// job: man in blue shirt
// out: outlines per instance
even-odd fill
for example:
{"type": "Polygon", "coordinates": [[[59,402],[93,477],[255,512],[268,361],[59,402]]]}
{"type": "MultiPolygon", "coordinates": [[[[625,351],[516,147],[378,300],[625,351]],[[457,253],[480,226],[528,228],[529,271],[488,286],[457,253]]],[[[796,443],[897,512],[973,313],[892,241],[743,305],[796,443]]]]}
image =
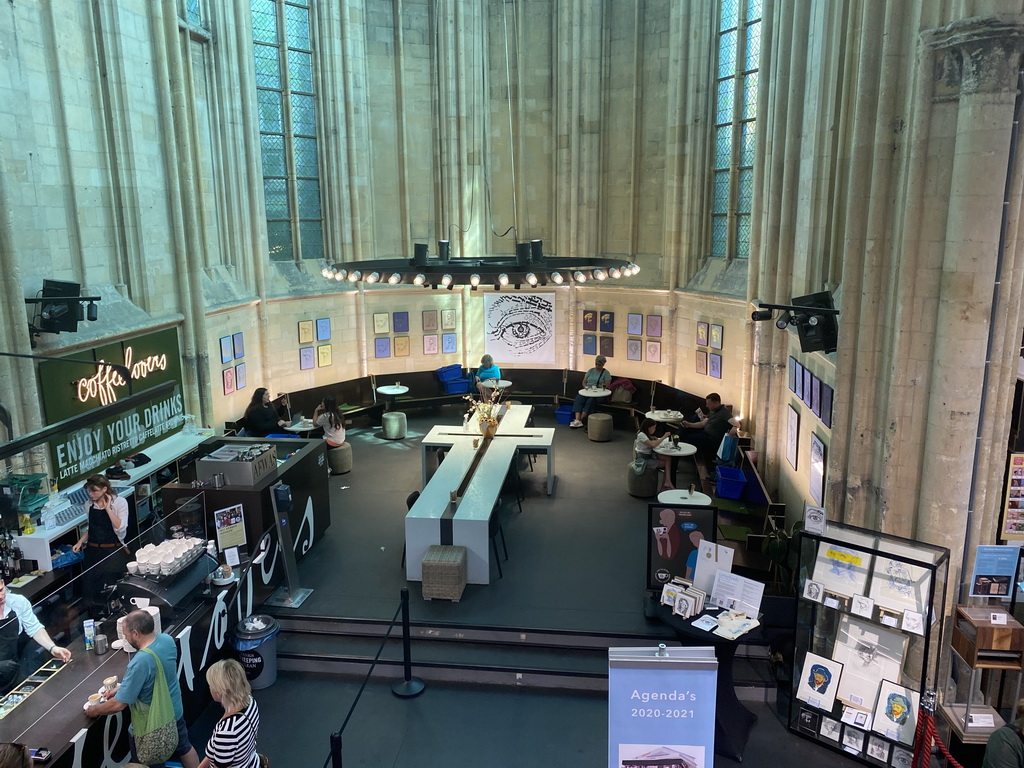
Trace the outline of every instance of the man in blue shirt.
{"type": "MultiPolygon", "coordinates": [[[[190,743],[183,715],[183,708],[177,674],[177,650],[173,638],[165,634],[156,634],[153,618],[149,613],[139,610],[131,613],[125,618],[124,629],[125,640],[139,650],[132,656],[121,684],[105,700],[86,709],[86,714],[92,717],[115,713],[138,701],[147,704],[151,704],[156,676],[156,660],[148,653],[143,653],[141,649],[148,648],[156,654],[163,668],[177,721],[179,744],[171,757],[180,761],[184,768],[197,768],[200,762],[197,753],[190,743]]],[[[130,729],[129,738],[133,760],[137,757],[134,738],[130,729]]]]}

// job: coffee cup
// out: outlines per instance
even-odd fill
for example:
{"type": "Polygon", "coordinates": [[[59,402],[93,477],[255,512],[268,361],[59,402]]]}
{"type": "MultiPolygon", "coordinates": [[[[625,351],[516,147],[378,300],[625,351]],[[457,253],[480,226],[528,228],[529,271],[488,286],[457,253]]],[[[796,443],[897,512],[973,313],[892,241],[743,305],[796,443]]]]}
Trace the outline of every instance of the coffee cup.
{"type": "Polygon", "coordinates": [[[103,684],[104,690],[109,691],[113,690],[117,686],[118,680],[118,676],[111,676],[103,679],[103,684]]]}
{"type": "Polygon", "coordinates": [[[102,696],[98,693],[92,694],[88,697],[88,705],[86,706],[91,706],[102,702],[103,700],[102,696]]]}
{"type": "Polygon", "coordinates": [[[130,561],[132,562],[127,563],[127,569],[129,573],[134,574],[139,574],[140,570],[139,562],[135,561],[130,561]]]}

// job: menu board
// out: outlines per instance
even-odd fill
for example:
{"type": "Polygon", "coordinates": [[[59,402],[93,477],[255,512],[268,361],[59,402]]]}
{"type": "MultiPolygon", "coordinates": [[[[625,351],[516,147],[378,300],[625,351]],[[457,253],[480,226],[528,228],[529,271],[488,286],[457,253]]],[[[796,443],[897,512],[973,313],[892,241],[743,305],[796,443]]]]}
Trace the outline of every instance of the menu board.
{"type": "Polygon", "coordinates": [[[1010,453],[1009,475],[1003,509],[1003,515],[1000,538],[1004,540],[1024,540],[1024,453],[1010,453]]]}

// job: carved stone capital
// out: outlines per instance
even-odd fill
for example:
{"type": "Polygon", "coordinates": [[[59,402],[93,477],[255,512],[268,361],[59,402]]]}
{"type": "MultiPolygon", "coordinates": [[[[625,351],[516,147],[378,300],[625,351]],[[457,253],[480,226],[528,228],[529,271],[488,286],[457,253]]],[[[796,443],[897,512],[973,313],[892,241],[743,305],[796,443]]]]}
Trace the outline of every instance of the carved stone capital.
{"type": "Polygon", "coordinates": [[[953,96],[965,93],[996,93],[1015,90],[1017,82],[1017,73],[1024,50],[1024,23],[1019,16],[993,16],[964,19],[943,27],[922,32],[922,42],[935,51],[934,76],[937,96],[953,96]]]}

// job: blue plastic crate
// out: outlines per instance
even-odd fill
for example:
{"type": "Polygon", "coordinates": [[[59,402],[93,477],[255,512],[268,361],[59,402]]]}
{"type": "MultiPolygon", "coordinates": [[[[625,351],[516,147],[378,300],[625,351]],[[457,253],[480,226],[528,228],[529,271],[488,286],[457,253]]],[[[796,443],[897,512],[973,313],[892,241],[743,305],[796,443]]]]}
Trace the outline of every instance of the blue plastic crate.
{"type": "Polygon", "coordinates": [[[745,474],[742,470],[725,466],[719,466],[717,470],[716,487],[716,495],[721,498],[726,499],[738,499],[742,496],[747,480],[745,474]]]}
{"type": "Polygon", "coordinates": [[[84,552],[80,552],[76,553],[72,551],[71,545],[58,545],[51,548],[53,550],[59,550],[62,554],[58,557],[52,559],[52,568],[64,567],[84,560],[84,552]]]}
{"type": "Polygon", "coordinates": [[[466,394],[471,392],[471,381],[467,378],[461,378],[450,380],[441,380],[441,386],[446,394],[466,394]]]}
{"type": "Polygon", "coordinates": [[[444,366],[436,370],[436,374],[442,383],[463,378],[463,370],[461,365],[457,364],[451,364],[453,365],[444,366]]]}
{"type": "Polygon", "coordinates": [[[563,405],[555,409],[555,415],[557,423],[561,425],[569,425],[573,419],[573,413],[572,406],[568,405],[563,405]]]}

